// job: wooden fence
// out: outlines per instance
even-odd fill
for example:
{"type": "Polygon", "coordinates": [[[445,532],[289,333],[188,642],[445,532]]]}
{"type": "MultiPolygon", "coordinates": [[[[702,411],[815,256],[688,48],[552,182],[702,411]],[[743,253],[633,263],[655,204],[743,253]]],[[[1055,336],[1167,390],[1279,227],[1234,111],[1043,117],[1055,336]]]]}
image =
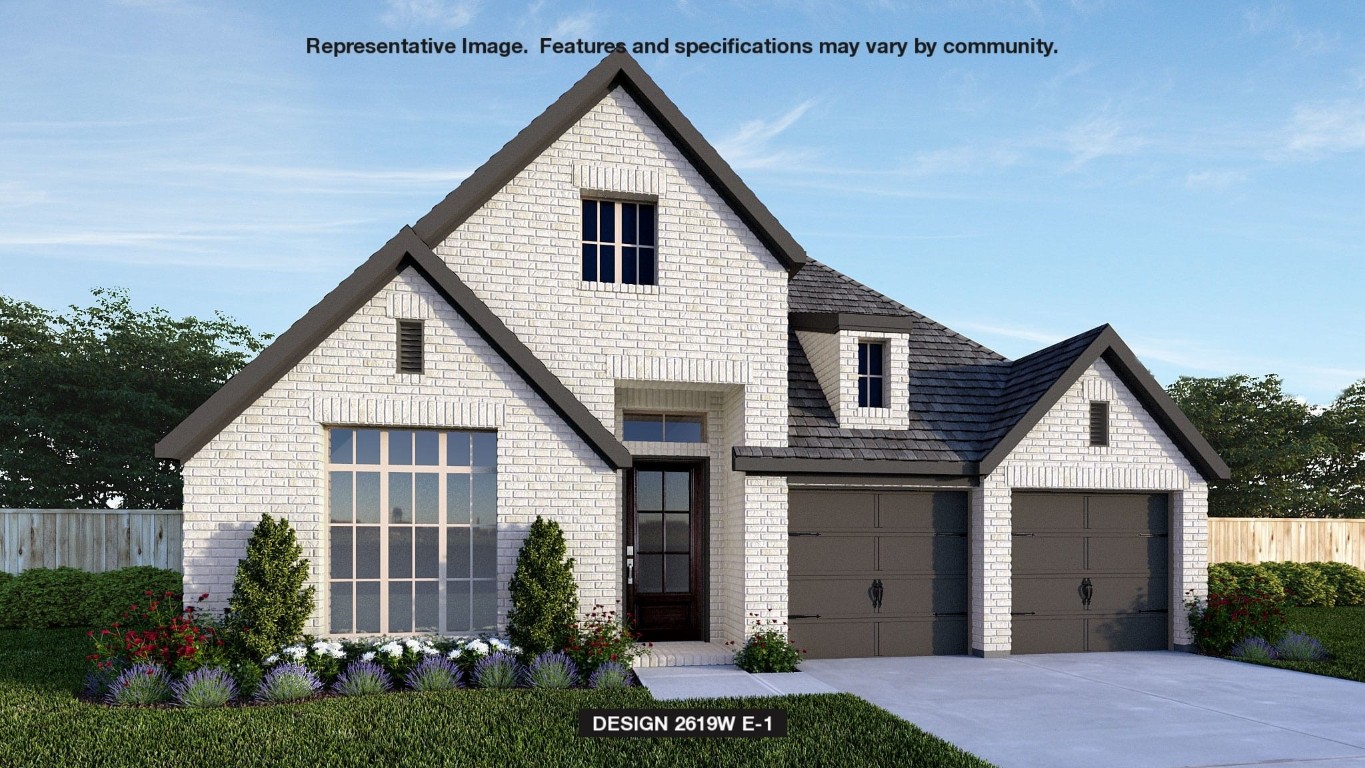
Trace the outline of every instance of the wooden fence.
{"type": "Polygon", "coordinates": [[[134,565],[148,565],[182,571],[182,518],[179,510],[56,510],[0,509],[0,570],[16,574],[28,568],[70,566],[93,572],[98,572],[134,565]]]}
{"type": "Polygon", "coordinates": [[[1209,518],[1210,562],[1240,561],[1253,563],[1271,561],[1339,561],[1365,569],[1365,519],[1209,518]]]}

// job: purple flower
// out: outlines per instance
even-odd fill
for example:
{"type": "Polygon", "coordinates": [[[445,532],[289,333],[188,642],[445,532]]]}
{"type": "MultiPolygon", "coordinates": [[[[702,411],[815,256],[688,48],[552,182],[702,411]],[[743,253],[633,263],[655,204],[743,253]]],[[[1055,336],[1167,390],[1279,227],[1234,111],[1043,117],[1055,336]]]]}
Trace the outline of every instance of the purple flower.
{"type": "Polygon", "coordinates": [[[632,684],[631,673],[625,666],[618,662],[606,662],[598,667],[589,678],[589,685],[593,688],[619,688],[628,687],[632,684]]]}
{"type": "Polygon", "coordinates": [[[504,651],[498,651],[479,660],[474,667],[473,678],[476,684],[482,688],[515,688],[520,684],[525,672],[523,667],[512,654],[504,651]]]}
{"type": "Polygon", "coordinates": [[[322,684],[316,675],[301,664],[289,662],[274,667],[263,677],[255,692],[255,699],[260,702],[274,703],[295,701],[312,697],[321,690],[322,684]]]}
{"type": "Polygon", "coordinates": [[[190,673],[180,680],[172,684],[172,690],[175,701],[182,706],[189,708],[204,708],[225,706],[237,697],[238,690],[235,681],[224,669],[214,668],[201,668],[190,673]]]}
{"type": "Polygon", "coordinates": [[[461,687],[460,671],[457,665],[448,659],[438,656],[428,656],[405,676],[405,683],[410,689],[419,691],[446,690],[461,687]]]}
{"type": "Polygon", "coordinates": [[[362,660],[352,662],[338,678],[332,688],[335,693],[347,696],[369,695],[383,693],[392,689],[392,681],[387,671],[376,662],[362,660]]]}
{"type": "Polygon", "coordinates": [[[163,668],[157,664],[139,663],[125,670],[113,682],[106,697],[108,703],[116,705],[147,705],[163,703],[171,697],[171,689],[169,677],[163,668]]]}

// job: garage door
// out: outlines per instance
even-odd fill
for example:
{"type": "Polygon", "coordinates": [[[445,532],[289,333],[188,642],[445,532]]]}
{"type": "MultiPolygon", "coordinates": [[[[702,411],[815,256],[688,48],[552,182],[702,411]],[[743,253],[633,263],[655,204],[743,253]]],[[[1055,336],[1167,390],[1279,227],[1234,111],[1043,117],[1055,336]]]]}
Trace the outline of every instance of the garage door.
{"type": "Polygon", "coordinates": [[[792,489],[789,497],[789,629],[792,640],[812,658],[962,654],[967,652],[967,495],[962,492],[929,492],[792,489]]]}
{"type": "Polygon", "coordinates": [[[1012,653],[1036,653],[1167,649],[1169,612],[1168,567],[1169,558],[1168,497],[1163,494],[1063,494],[1014,492],[1013,498],[1013,630],[1012,653]]]}

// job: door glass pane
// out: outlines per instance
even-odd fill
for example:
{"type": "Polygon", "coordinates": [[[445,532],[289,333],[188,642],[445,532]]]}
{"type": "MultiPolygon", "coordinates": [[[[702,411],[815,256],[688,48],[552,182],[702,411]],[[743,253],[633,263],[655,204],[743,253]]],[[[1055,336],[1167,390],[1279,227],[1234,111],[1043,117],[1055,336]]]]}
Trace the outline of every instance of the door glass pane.
{"type": "Polygon", "coordinates": [[[332,578],[353,578],[353,532],[350,526],[332,526],[330,530],[330,570],[332,578]]]}
{"type": "Polygon", "coordinates": [[[380,463],[380,430],[356,430],[356,463],[376,465],[380,463]]]}
{"type": "Polygon", "coordinates": [[[409,524],[413,522],[412,505],[412,474],[405,472],[394,472],[389,474],[389,501],[390,512],[389,523],[394,524],[409,524]]]}
{"type": "Polygon", "coordinates": [[[414,520],[418,523],[429,523],[433,524],[439,522],[439,475],[432,473],[420,473],[415,476],[414,520]]]}
{"type": "Polygon", "coordinates": [[[663,555],[636,555],[636,569],[635,578],[637,590],[642,593],[657,593],[663,591],[663,555]]]}
{"type": "Polygon", "coordinates": [[[447,475],[447,524],[468,524],[470,520],[470,475],[460,474],[447,475]]]}
{"type": "Polygon", "coordinates": [[[348,522],[352,521],[353,501],[353,476],[351,472],[329,472],[329,514],[331,522],[348,522]]]}
{"type": "Polygon", "coordinates": [[[434,466],[439,463],[439,433],[434,431],[417,431],[415,435],[415,465],[434,466]]]}
{"type": "Polygon", "coordinates": [[[472,503],[473,525],[496,525],[496,497],[497,475],[485,473],[473,475],[472,503]]]}
{"type": "Polygon", "coordinates": [[[413,461],[413,431],[394,430],[389,432],[389,465],[411,465],[413,461]]]}
{"type": "Polygon", "coordinates": [[[380,629],[380,582],[376,581],[356,582],[356,621],[355,632],[360,633],[378,633],[380,629]]]}
{"type": "Polygon", "coordinates": [[[414,575],[417,578],[435,578],[439,576],[439,528],[432,526],[416,527],[415,538],[414,575]]]}
{"type": "Polygon", "coordinates": [[[473,603],[472,630],[477,631],[491,631],[496,629],[496,613],[497,607],[496,582],[492,580],[473,580],[473,603]]]}
{"type": "Polygon", "coordinates": [[[389,632],[412,632],[412,581],[395,581],[389,583],[389,632]]]}
{"type": "Polygon", "coordinates": [[[470,632],[470,610],[471,606],[470,593],[470,582],[466,580],[450,580],[447,587],[447,630],[451,632],[470,632]]]}
{"type": "Polygon", "coordinates": [[[350,633],[352,629],[352,612],[353,608],[352,587],[351,582],[333,582],[331,586],[330,603],[330,632],[335,633],[350,633]]]}
{"type": "Polygon", "coordinates": [[[663,473],[655,471],[639,471],[635,473],[636,479],[636,509],[643,511],[657,511],[663,509],[663,473]]]}
{"type": "Polygon", "coordinates": [[[376,526],[363,526],[356,528],[356,561],[355,568],[357,578],[380,578],[380,529],[376,526]]]}
{"type": "Polygon", "coordinates": [[[686,553],[690,551],[690,538],[689,525],[690,515],[686,513],[668,513],[664,515],[666,528],[665,537],[666,551],[677,553],[686,553]]]}
{"type": "Polygon", "coordinates": [[[470,432],[452,432],[447,434],[447,466],[469,466],[471,457],[470,448],[470,432]]]}
{"type": "Polygon", "coordinates": [[[691,506],[690,472],[664,472],[664,509],[671,511],[689,511],[691,506]]]}
{"type": "Polygon", "coordinates": [[[411,578],[412,572],[412,529],[408,527],[390,527],[389,532],[389,578],[411,578]]]}
{"type": "Polygon", "coordinates": [[[665,564],[665,576],[666,592],[686,592],[690,590],[688,568],[690,559],[688,555],[669,554],[664,556],[665,564]]]}
{"type": "Polygon", "coordinates": [[[636,544],[638,552],[663,552],[664,537],[663,524],[663,513],[650,513],[642,512],[637,514],[636,544]]]}
{"type": "Polygon", "coordinates": [[[354,431],[346,429],[332,429],[329,436],[330,444],[329,450],[330,462],[334,464],[348,464],[352,463],[354,452],[354,431]]]}
{"type": "Polygon", "coordinates": [[[473,527],[473,552],[472,573],[473,577],[496,577],[497,573],[496,529],[489,527],[473,527]]]}
{"type": "Polygon", "coordinates": [[[414,631],[434,633],[438,631],[439,613],[439,600],[438,581],[420,581],[415,583],[414,608],[414,631]]]}
{"type": "Polygon", "coordinates": [[[380,474],[376,472],[357,472],[356,477],[356,521],[362,523],[378,523],[380,519],[380,474]]]}
{"type": "Polygon", "coordinates": [[[496,432],[472,432],[472,467],[497,467],[496,432]]]}
{"type": "Polygon", "coordinates": [[[452,527],[447,530],[447,576],[452,577],[467,578],[470,573],[471,554],[470,531],[469,527],[452,527]]]}

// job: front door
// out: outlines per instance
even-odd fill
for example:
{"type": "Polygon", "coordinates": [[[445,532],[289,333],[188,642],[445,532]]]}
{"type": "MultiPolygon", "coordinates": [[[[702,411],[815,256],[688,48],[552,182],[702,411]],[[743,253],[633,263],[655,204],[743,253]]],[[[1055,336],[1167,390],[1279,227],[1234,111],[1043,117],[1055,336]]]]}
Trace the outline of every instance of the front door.
{"type": "Polygon", "coordinates": [[[698,464],[638,462],[630,472],[627,490],[627,610],[633,617],[636,630],[644,641],[700,640],[700,562],[704,500],[703,466],[698,464]]]}

